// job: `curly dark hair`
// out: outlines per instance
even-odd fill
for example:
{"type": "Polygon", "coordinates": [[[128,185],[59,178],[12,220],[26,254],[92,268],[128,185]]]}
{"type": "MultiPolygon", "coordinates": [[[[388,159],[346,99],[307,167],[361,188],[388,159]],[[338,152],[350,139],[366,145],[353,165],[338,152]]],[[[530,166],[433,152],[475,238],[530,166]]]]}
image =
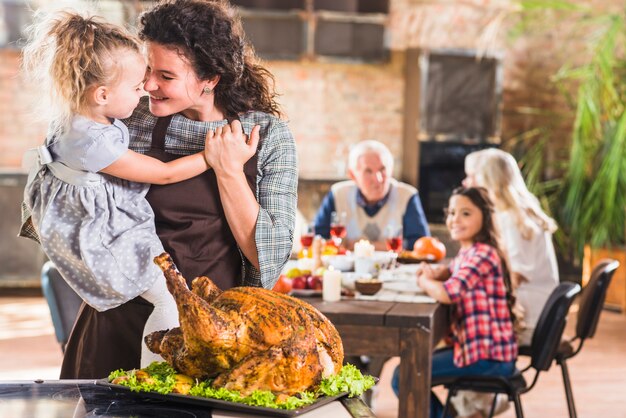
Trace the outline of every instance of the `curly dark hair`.
{"type": "Polygon", "coordinates": [[[246,40],[239,18],[227,1],[193,0],[169,0],[160,3],[140,16],[140,39],[153,42],[173,48],[190,62],[198,78],[202,80],[208,80],[220,75],[220,80],[214,90],[216,106],[228,116],[234,116],[240,113],[253,110],[280,116],[280,109],[275,99],[274,78],[270,72],[258,63],[258,59],[252,47],[246,40]]]}

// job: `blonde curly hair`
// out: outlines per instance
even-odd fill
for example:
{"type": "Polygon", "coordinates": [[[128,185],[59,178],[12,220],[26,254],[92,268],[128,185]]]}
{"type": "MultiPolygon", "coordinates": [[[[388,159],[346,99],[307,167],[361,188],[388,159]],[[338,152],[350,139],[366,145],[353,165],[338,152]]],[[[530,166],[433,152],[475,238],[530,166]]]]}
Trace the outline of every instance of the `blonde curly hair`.
{"type": "Polygon", "coordinates": [[[34,22],[27,30],[28,42],[23,51],[22,69],[28,81],[38,86],[46,93],[43,100],[39,100],[40,114],[51,122],[50,134],[54,135],[63,131],[67,128],[73,115],[84,110],[88,89],[93,86],[108,85],[116,80],[120,72],[115,60],[115,52],[129,50],[140,53],[140,44],[138,38],[118,26],[108,23],[98,16],[88,16],[77,12],[64,10],[52,13],[42,12],[35,13],[34,22]]]}
{"type": "Polygon", "coordinates": [[[520,231],[523,238],[529,240],[533,233],[532,222],[543,230],[552,233],[558,228],[556,222],[543,211],[538,200],[527,188],[515,158],[510,154],[499,149],[490,148],[471,153],[465,157],[465,170],[467,174],[473,176],[477,186],[483,187],[488,190],[497,210],[512,210],[516,220],[516,225],[520,231]]]}

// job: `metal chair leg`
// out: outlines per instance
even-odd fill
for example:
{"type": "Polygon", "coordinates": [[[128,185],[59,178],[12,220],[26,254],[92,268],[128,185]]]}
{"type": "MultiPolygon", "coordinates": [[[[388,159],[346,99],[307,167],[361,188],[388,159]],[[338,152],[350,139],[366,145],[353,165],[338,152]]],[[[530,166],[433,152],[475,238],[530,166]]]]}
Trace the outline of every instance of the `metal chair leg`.
{"type": "MultiPolygon", "coordinates": [[[[451,402],[451,398],[456,395],[457,391],[453,389],[449,389],[444,407],[441,417],[442,418],[446,418],[448,415],[450,408],[451,402]]],[[[431,407],[432,409],[432,404],[431,407]]]]}
{"type": "MultiPolygon", "coordinates": [[[[450,399],[451,397],[449,393],[448,396],[446,398],[446,403],[443,408],[443,412],[441,414],[441,418],[445,418],[447,417],[450,410],[450,399]]],[[[432,408],[432,404],[430,407],[432,408]]]]}
{"type": "Polygon", "coordinates": [[[519,396],[519,394],[515,394],[513,401],[514,401],[516,416],[518,418],[523,418],[524,416],[521,403],[519,396]]]}
{"type": "Polygon", "coordinates": [[[572,418],[577,418],[577,416],[573,394],[568,369],[565,358],[557,361],[561,368],[566,397],[568,407],[569,417],[572,418]]]}
{"type": "Polygon", "coordinates": [[[492,418],[494,415],[495,410],[497,401],[497,398],[498,394],[496,393],[495,392],[494,397],[490,408],[490,412],[489,413],[488,418],[492,418]]]}

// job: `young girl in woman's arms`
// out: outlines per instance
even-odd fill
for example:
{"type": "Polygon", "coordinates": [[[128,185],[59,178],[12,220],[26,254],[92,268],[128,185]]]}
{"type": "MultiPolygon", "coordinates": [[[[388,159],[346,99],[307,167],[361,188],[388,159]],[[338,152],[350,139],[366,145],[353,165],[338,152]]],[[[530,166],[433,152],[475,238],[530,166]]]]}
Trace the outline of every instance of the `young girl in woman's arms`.
{"type": "MultiPolygon", "coordinates": [[[[514,370],[517,353],[517,345],[507,301],[507,290],[503,275],[502,257],[499,250],[497,236],[493,221],[493,207],[485,190],[477,188],[459,188],[454,190],[449,202],[446,223],[452,239],[459,242],[461,249],[447,269],[434,269],[424,265],[417,278],[418,285],[429,295],[441,303],[452,305],[452,317],[450,333],[452,347],[436,351],[433,356],[432,378],[445,376],[482,375],[510,375],[514,370]]],[[[443,406],[433,394],[431,404],[431,417],[439,417],[443,406]]],[[[392,383],[397,394],[399,377],[397,368],[392,383]]]]}
{"type": "MultiPolygon", "coordinates": [[[[150,183],[165,184],[181,181],[200,174],[209,168],[201,152],[166,163],[128,149],[129,137],[127,127],[118,120],[130,116],[142,96],[146,66],[137,40],[119,27],[106,23],[95,17],[85,17],[71,12],[60,12],[42,20],[33,27],[33,35],[24,52],[24,70],[51,96],[53,112],[49,131],[44,145],[37,149],[38,162],[31,172],[25,191],[25,203],[31,214],[33,226],[45,253],[54,263],[64,278],[86,303],[102,312],[140,296],[155,306],[144,330],[144,336],[151,332],[178,326],[176,304],[166,288],[163,275],[153,262],[153,258],[164,250],[155,232],[154,215],[145,197],[150,183]]],[[[142,366],[159,359],[142,344],[142,366]]]]}

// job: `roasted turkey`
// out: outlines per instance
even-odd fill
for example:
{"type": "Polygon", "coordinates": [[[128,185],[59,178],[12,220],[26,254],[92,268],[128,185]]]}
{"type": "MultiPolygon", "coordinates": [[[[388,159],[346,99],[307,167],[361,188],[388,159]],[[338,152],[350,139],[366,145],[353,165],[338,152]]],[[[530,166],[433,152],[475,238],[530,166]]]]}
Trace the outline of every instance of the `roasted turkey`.
{"type": "Polygon", "coordinates": [[[263,288],[237,287],[222,292],[208,277],[199,277],[193,280],[191,292],[168,254],[164,253],[154,259],[164,273],[168,289],[175,298],[179,312],[180,328],[152,333],[144,339],[150,350],[160,355],[178,371],[193,377],[202,379],[213,378],[213,386],[239,391],[245,395],[255,390],[269,390],[278,394],[290,395],[313,388],[326,376],[339,372],[343,361],[343,346],[338,332],[326,317],[310,305],[298,299],[263,288]]]}

